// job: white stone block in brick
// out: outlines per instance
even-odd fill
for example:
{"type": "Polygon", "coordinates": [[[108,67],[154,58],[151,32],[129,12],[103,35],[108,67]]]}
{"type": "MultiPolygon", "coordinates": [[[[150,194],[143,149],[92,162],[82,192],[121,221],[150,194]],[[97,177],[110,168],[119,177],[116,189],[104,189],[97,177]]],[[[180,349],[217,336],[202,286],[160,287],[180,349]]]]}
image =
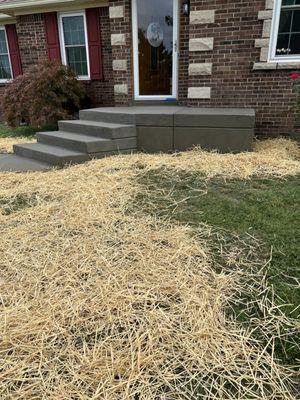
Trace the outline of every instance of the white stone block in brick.
{"type": "Polygon", "coordinates": [[[295,70],[299,70],[300,68],[300,63],[291,63],[286,62],[282,63],[278,63],[277,66],[278,69],[284,69],[295,70]]]}
{"type": "Polygon", "coordinates": [[[114,86],[114,93],[117,95],[127,95],[128,93],[128,85],[126,84],[118,84],[114,86]]]}
{"type": "Polygon", "coordinates": [[[210,99],[211,97],[211,88],[209,87],[192,87],[188,89],[188,98],[191,99],[210,99]]]}
{"type": "Polygon", "coordinates": [[[111,19],[122,18],[124,18],[124,6],[112,6],[110,7],[109,8],[109,15],[111,19]]]}
{"type": "Polygon", "coordinates": [[[190,16],[190,24],[205,24],[214,23],[215,21],[215,10],[200,10],[196,11],[191,11],[190,16]]]}
{"type": "Polygon", "coordinates": [[[255,39],[255,47],[259,48],[268,47],[269,45],[269,38],[263,38],[261,39],[255,39]]]}
{"type": "Polygon", "coordinates": [[[264,62],[268,61],[269,49],[270,48],[262,48],[261,51],[260,57],[260,61],[264,62]]]}
{"type": "Polygon", "coordinates": [[[271,10],[261,10],[263,11],[259,11],[258,15],[258,19],[261,20],[272,19],[273,13],[273,11],[271,10]]]}
{"type": "Polygon", "coordinates": [[[126,41],[126,37],[125,34],[112,34],[111,37],[111,42],[112,46],[118,46],[125,45],[126,41]]]}
{"type": "Polygon", "coordinates": [[[264,20],[263,29],[263,38],[269,38],[271,36],[272,20],[264,20]]]}
{"type": "Polygon", "coordinates": [[[189,44],[189,50],[192,51],[209,51],[213,50],[214,44],[214,38],[210,37],[208,38],[200,38],[190,39],[189,44]]]}
{"type": "Polygon", "coordinates": [[[253,68],[255,70],[276,70],[277,68],[277,63],[260,62],[256,63],[254,63],[253,68]]]}
{"type": "Polygon", "coordinates": [[[190,76],[201,75],[211,75],[212,73],[212,63],[194,63],[189,65],[189,74],[190,76]]]}
{"type": "Polygon", "coordinates": [[[268,10],[272,10],[274,7],[274,0],[266,0],[266,4],[265,8],[268,10]]]}
{"type": "Polygon", "coordinates": [[[113,70],[116,71],[127,71],[127,60],[113,60],[113,70]]]}

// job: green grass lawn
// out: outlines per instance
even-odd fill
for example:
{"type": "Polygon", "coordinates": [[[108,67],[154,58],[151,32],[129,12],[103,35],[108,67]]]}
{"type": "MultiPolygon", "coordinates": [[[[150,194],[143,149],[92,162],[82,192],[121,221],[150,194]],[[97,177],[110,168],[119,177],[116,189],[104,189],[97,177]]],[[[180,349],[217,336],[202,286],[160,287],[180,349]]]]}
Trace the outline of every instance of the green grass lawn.
{"type": "MultiPolygon", "coordinates": [[[[215,178],[207,181],[201,174],[174,173],[174,171],[156,171],[141,174],[140,183],[147,187],[147,195],[140,196],[138,200],[148,212],[164,217],[171,218],[180,223],[189,225],[195,229],[202,223],[206,223],[216,228],[225,229],[229,237],[236,234],[245,239],[253,237],[260,239],[263,244],[260,248],[262,260],[272,258],[269,265],[268,276],[269,284],[273,286],[278,304],[285,304],[283,308],[285,315],[299,320],[300,314],[300,253],[299,249],[300,237],[300,221],[299,217],[300,201],[300,177],[291,177],[287,179],[260,179],[254,178],[248,181],[236,180],[225,181],[219,178],[215,178]]],[[[289,349],[278,350],[279,356],[289,363],[293,363],[300,358],[300,354],[293,352],[293,346],[289,349]]]]}
{"type": "Polygon", "coordinates": [[[31,126],[22,126],[15,128],[11,128],[6,126],[2,123],[0,123],[0,138],[19,137],[26,137],[30,138],[34,137],[37,132],[44,131],[52,131],[57,129],[57,127],[55,126],[45,126],[41,128],[35,128],[31,126]]]}
{"type": "Polygon", "coordinates": [[[5,125],[0,123],[0,138],[15,137],[31,137],[35,135],[37,131],[37,129],[35,129],[29,126],[24,126],[15,128],[11,128],[6,126],[5,125]]]}

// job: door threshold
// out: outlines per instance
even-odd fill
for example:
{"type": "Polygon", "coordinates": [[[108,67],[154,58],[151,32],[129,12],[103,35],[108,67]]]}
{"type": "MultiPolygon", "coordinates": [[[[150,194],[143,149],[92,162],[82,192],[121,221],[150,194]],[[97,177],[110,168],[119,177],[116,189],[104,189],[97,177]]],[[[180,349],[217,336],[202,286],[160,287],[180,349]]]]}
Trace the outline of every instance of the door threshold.
{"type": "Polygon", "coordinates": [[[169,101],[161,100],[133,100],[132,103],[133,106],[148,106],[146,105],[153,106],[178,106],[178,101],[176,100],[169,101]]]}

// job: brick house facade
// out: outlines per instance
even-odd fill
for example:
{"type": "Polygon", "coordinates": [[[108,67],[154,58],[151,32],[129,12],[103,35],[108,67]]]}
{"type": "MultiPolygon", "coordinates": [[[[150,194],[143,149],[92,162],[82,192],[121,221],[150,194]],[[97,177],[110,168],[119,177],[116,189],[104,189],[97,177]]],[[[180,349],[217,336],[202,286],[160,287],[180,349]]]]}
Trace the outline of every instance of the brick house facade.
{"type": "MultiPolygon", "coordinates": [[[[189,0],[190,11],[188,15],[184,14],[182,0],[178,5],[178,85],[176,97],[178,104],[194,107],[231,107],[254,108],[256,112],[256,133],[262,135],[298,135],[300,131],[295,122],[296,118],[295,107],[296,96],[292,89],[291,72],[299,70],[300,64],[297,60],[282,62],[270,61],[268,56],[274,9],[281,0],[227,0],[189,0]]],[[[95,106],[122,105],[131,105],[135,99],[133,21],[132,0],[109,0],[108,2],[92,1],[90,6],[100,10],[101,49],[103,74],[101,79],[93,79],[84,81],[87,91],[95,106]]],[[[51,10],[44,10],[41,5],[38,13],[27,13],[25,8],[14,8],[14,4],[22,3],[22,1],[0,0],[0,13],[5,12],[8,17],[3,25],[14,23],[16,28],[22,71],[41,60],[47,59],[47,44],[44,19],[45,12],[59,12],[58,2],[53,2],[51,10]],[[11,23],[8,18],[14,18],[11,23]]],[[[82,2],[74,0],[74,10],[82,9],[82,2]]],[[[5,83],[0,84],[0,95],[5,87],[5,83]]]]}

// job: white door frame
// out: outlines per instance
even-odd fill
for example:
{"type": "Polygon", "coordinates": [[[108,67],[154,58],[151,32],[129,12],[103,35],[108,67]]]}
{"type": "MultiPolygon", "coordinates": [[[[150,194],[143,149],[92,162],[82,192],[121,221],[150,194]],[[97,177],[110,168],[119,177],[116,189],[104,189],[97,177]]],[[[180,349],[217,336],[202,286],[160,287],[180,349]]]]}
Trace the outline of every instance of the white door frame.
{"type": "Polygon", "coordinates": [[[173,52],[172,91],[172,95],[139,95],[139,65],[138,42],[138,29],[137,6],[137,0],[132,0],[132,25],[133,47],[133,62],[134,84],[134,92],[135,100],[165,100],[172,99],[177,100],[178,76],[178,36],[179,4],[179,0],[173,0],[173,52]]]}

